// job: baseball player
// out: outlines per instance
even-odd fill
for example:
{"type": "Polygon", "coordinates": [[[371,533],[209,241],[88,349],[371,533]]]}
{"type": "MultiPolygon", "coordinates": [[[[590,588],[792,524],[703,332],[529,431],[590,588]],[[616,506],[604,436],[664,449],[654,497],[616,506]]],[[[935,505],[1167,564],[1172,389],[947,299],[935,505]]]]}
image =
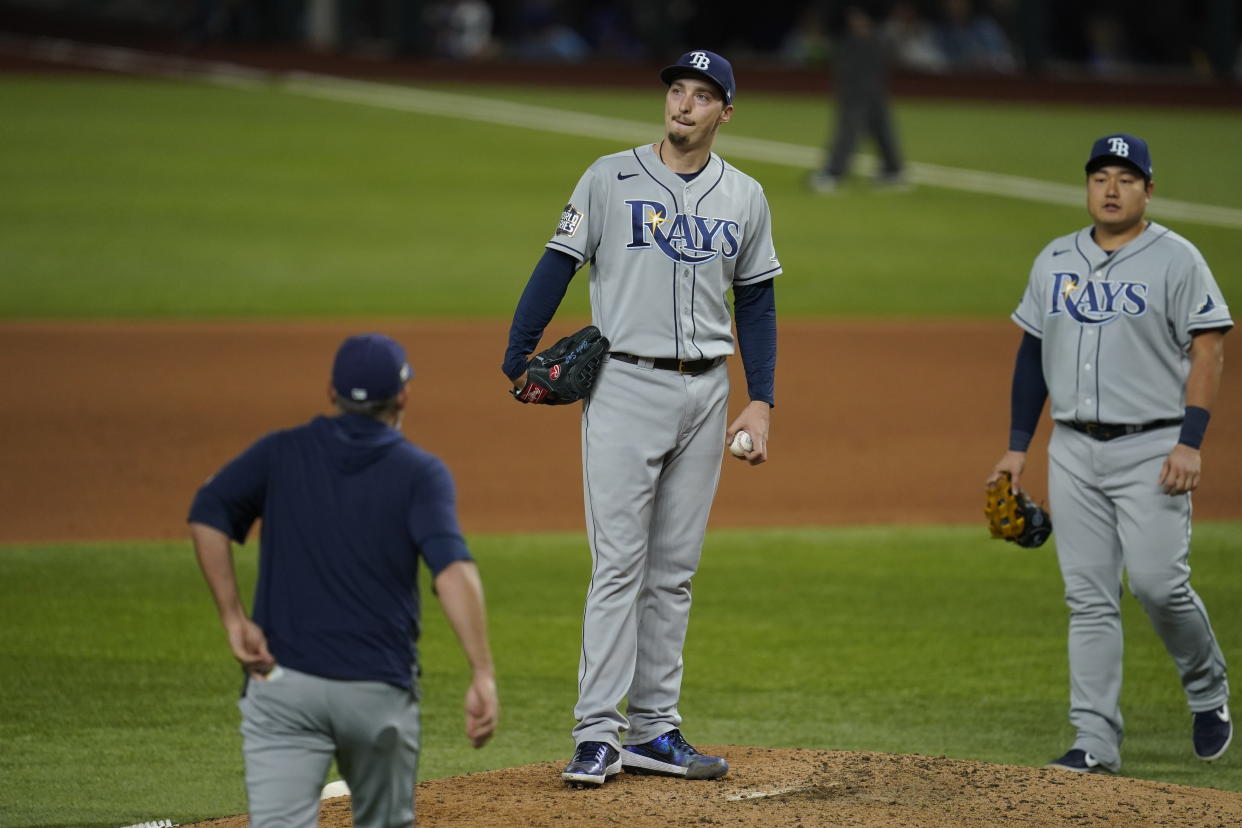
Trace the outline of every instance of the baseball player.
{"type": "Polygon", "coordinates": [[[1069,612],[1070,720],[1078,735],[1071,749],[1049,766],[1079,772],[1118,772],[1124,725],[1119,705],[1122,675],[1121,576],[1125,569],[1131,591],[1141,603],[1177,667],[1192,712],[1195,755],[1208,762],[1224,754],[1232,737],[1225,662],[1201,600],[1190,585],[1191,492],[1200,481],[1200,448],[1218,392],[1223,362],[1223,339],[1233,320],[1204,258],[1190,242],[1144,215],[1153,190],[1151,156],[1145,142],[1129,134],[1112,134],[1094,142],[1086,167],[1087,206],[1093,225],[1051,242],[1034,261],[1025,294],[1012,318],[1023,330],[1012,381],[1012,415],[1009,448],[993,469],[989,483],[1008,471],[1016,491],[1045,397],[1049,397],[1054,425],[1049,446],[1049,494],[1069,612]]]}
{"type": "Polygon", "coordinates": [[[766,461],[776,353],[775,306],[772,279],[782,271],[771,240],[769,207],[759,184],[710,151],[718,129],[733,117],[734,75],[728,60],[711,51],[689,51],[659,75],[666,85],[663,139],[597,159],[582,175],[516,308],[503,368],[516,389],[523,387],[527,361],[578,267],[590,261],[590,293],[594,324],[611,340],[611,350],[581,416],[581,437],[585,512],[593,565],[583,620],[574,756],[562,776],[570,784],[599,785],[622,769],[694,779],[722,777],[728,770],[726,759],[699,754],[682,736],[678,706],[691,588],[720,471],[723,445],[745,430],[753,444],[741,457],[752,466],[766,461]],[[731,289],[750,402],[727,423],[728,378],[725,360],[734,350],[727,293],[731,289]]]}
{"type": "Polygon", "coordinates": [[[340,413],[265,436],[225,466],[199,490],[189,513],[190,533],[234,655],[247,674],[240,705],[251,826],[315,826],[321,786],[333,756],[351,792],[355,826],[411,826],[420,734],[416,644],[419,631],[418,558],[423,558],[434,576],[435,591],[474,671],[465,699],[467,735],[478,748],[493,734],[498,710],[481,584],[457,523],[454,484],[443,462],[405,440],[399,430],[410,370],[402,347],[388,337],[374,334],[347,338],[336,353],[328,395],[340,413]],[[252,619],[245,615],[234,576],[230,540],[243,542],[255,519],[262,517],[260,568],[252,619]]]}

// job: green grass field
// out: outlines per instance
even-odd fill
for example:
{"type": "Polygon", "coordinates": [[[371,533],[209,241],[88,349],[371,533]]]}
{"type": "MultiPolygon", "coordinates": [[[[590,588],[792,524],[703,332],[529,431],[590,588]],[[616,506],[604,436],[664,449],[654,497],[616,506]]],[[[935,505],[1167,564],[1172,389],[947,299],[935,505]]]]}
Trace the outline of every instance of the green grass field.
{"type": "MultiPolygon", "coordinates": [[[[579,174],[594,157],[632,144],[529,130],[305,98],[272,89],[245,91],[162,81],[0,78],[0,103],[20,117],[1,119],[0,198],[0,317],[448,315],[502,317],[508,315],[579,174]]],[[[1003,316],[1016,304],[1033,256],[1050,239],[1087,223],[1084,210],[928,187],[897,197],[856,188],[838,198],[815,197],[803,188],[803,169],[763,163],[738,162],[764,183],[773,210],[776,242],[786,271],[779,288],[782,313],[792,315],[1003,316]]],[[[1081,165],[1093,137],[1118,125],[1151,137],[1160,191],[1180,199],[1238,207],[1242,159],[1219,150],[1242,142],[1242,127],[1233,112],[1140,110],[910,102],[899,113],[907,152],[917,161],[1009,173],[1068,184],[1082,181],[1081,165]]],[[[827,107],[818,97],[756,96],[742,98],[730,134],[819,147],[828,129],[827,107]]],[[[480,94],[565,109],[567,123],[575,110],[648,122],[659,137],[659,93],[488,89],[480,94]]],[[[1213,263],[1226,294],[1242,292],[1242,278],[1231,264],[1242,257],[1242,230],[1179,225],[1213,263]]],[[[585,312],[585,289],[571,290],[566,309],[585,312]]]]}
{"type": "MultiPolygon", "coordinates": [[[[979,528],[913,527],[712,533],[696,584],[682,706],[688,735],[701,742],[915,753],[1035,766],[1056,756],[1072,741],[1066,715],[1065,618],[1054,554],[992,543],[979,528]]],[[[7,707],[0,721],[0,774],[9,793],[0,800],[0,824],[114,826],[157,817],[182,822],[245,811],[235,702],[240,680],[187,543],[0,548],[0,582],[3,586],[0,688],[7,707]]],[[[471,750],[461,734],[465,665],[438,607],[424,592],[424,779],[562,758],[570,753],[581,600],[589,574],[588,552],[578,534],[539,536],[488,536],[471,539],[487,585],[503,708],[498,737],[482,751],[471,750]]],[[[1233,754],[1211,767],[1195,760],[1190,750],[1189,719],[1175,673],[1136,601],[1127,598],[1126,714],[1129,731],[1123,773],[1132,776],[1242,791],[1242,767],[1233,754]]],[[[1233,563],[1242,551],[1242,523],[1199,526],[1193,557],[1198,584],[1232,662],[1242,657],[1242,573],[1233,563]]],[[[255,579],[255,552],[247,548],[237,554],[243,584],[255,579]]]]}
{"type": "MultiPolygon", "coordinates": [[[[530,130],[313,100],[283,93],[116,77],[0,77],[0,322],[28,319],[404,316],[507,317],[577,177],[591,159],[629,144],[530,130]]],[[[1063,609],[1059,576],[1051,552],[1024,553],[983,539],[980,527],[714,532],[696,586],[683,706],[691,739],[704,742],[921,753],[1029,765],[1043,763],[1069,746],[1063,609]]],[[[181,822],[245,811],[235,698],[240,684],[188,545],[139,543],[0,548],[0,780],[0,826],[119,825],[159,817],[181,822]]],[[[784,164],[738,163],[766,185],[783,265],[779,303],[784,316],[1004,317],[1019,299],[1031,259],[1047,240],[1087,223],[1084,210],[928,187],[903,195],[873,193],[861,184],[832,199],[812,196],[802,186],[803,171],[784,164]]],[[[482,752],[467,750],[459,733],[464,666],[434,605],[426,609],[424,779],[567,757],[587,556],[582,538],[569,536],[473,537],[488,586],[504,711],[497,740],[482,752]]],[[[1118,128],[1150,138],[1160,193],[1182,200],[1242,208],[1237,153],[1242,127],[1234,112],[904,101],[897,112],[910,159],[1073,184],[1092,138],[1118,128]]],[[[1242,792],[1242,763],[1236,751],[1212,767],[1192,759],[1187,711],[1172,667],[1136,603],[1127,599],[1125,774],[1242,792]]],[[[1196,527],[1196,579],[1230,660],[1242,658],[1242,575],[1232,563],[1242,548],[1242,523],[1196,527]]],[[[828,127],[828,108],[817,96],[749,95],[743,86],[731,134],[819,147],[828,127]]],[[[578,112],[649,121],[658,137],[659,95],[612,90],[451,89],[578,112]]],[[[1202,249],[1227,295],[1242,295],[1242,230],[1170,222],[1202,249]]],[[[586,292],[577,284],[563,311],[585,314],[586,292]]],[[[253,580],[254,551],[238,554],[245,579],[253,580]]]]}

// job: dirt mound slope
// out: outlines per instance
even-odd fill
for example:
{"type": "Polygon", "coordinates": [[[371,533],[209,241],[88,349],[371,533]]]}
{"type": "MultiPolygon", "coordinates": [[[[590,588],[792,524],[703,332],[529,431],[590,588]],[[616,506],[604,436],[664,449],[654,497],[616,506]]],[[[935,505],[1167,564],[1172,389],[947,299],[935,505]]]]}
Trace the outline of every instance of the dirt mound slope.
{"type": "MultiPolygon", "coordinates": [[[[571,790],[558,778],[563,762],[551,762],[419,783],[416,798],[419,826],[470,826],[474,828],[621,826],[628,828],[665,828],[672,825],[733,826],[917,826],[924,828],[1004,826],[1234,826],[1242,824],[1242,794],[1120,777],[1075,774],[1050,769],[1008,766],[924,756],[730,746],[703,746],[703,751],[728,757],[732,769],[723,780],[700,782],[622,774],[596,790],[571,790]]],[[[324,802],[321,826],[351,826],[347,797],[324,802]]],[[[216,828],[240,828],[248,823],[243,816],[199,824],[216,828]]]]}

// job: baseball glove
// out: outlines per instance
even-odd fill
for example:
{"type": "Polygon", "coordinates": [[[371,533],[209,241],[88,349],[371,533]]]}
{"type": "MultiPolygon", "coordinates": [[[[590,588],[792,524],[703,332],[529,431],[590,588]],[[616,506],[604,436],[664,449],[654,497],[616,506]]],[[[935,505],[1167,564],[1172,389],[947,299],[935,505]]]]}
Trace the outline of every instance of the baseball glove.
{"type": "Polygon", "coordinates": [[[987,519],[992,538],[1006,540],[1027,548],[1039,547],[1045,543],[1052,531],[1051,519],[1047,511],[1033,501],[1024,493],[1013,493],[1010,474],[1004,471],[999,478],[987,487],[984,513],[987,519]]]}
{"type": "Polygon", "coordinates": [[[524,387],[513,391],[513,396],[519,401],[525,403],[557,405],[570,404],[588,395],[596,380],[600,366],[609,348],[609,341],[595,326],[587,326],[534,356],[529,363],[524,387]]]}

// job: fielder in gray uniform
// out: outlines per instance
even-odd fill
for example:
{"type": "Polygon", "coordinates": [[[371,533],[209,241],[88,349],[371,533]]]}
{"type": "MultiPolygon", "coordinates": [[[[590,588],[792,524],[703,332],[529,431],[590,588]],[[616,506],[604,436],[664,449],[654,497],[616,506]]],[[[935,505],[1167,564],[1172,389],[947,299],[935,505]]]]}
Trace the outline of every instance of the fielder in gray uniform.
{"type": "Polygon", "coordinates": [[[1017,490],[1029,443],[1046,396],[1055,423],[1049,446],[1049,494],[1069,612],[1070,720],[1078,733],[1072,748],[1049,766],[1079,772],[1116,772],[1120,769],[1123,722],[1119,702],[1122,679],[1121,577],[1123,572],[1177,667],[1192,715],[1192,742],[1197,757],[1209,762],[1225,753],[1232,736],[1226,666],[1203,603],[1190,584],[1191,493],[1200,482],[1200,447],[1219,388],[1223,364],[1223,339],[1232,322],[1226,303],[1202,255],[1190,242],[1144,215],[1153,190],[1151,157],[1145,141],[1116,133],[1095,141],[1087,165],[1087,207],[1094,224],[1050,243],[1035,260],[1024,297],[1011,318],[1025,331],[1013,372],[1010,447],[993,469],[989,483],[1008,471],[1017,490]]]}
{"type": "Polygon", "coordinates": [[[683,650],[691,604],[691,580],[696,571],[725,447],[740,430],[749,433],[753,447],[740,458],[753,466],[765,461],[774,381],[776,337],[773,278],[782,271],[771,240],[769,207],[759,184],[710,152],[717,130],[733,116],[734,77],[729,61],[709,51],[692,51],[661,72],[666,90],[663,139],[596,160],[581,177],[515,312],[503,369],[516,388],[523,386],[526,363],[576,269],[590,261],[590,295],[594,324],[610,339],[612,349],[581,415],[581,440],[586,518],[593,566],[583,620],[574,756],[562,776],[570,784],[599,785],[621,770],[713,779],[728,772],[726,759],[699,754],[680,734],[679,700],[683,650]],[[727,419],[729,384],[725,358],[735,352],[727,294],[731,288],[750,401],[730,424],[727,419]]]}

